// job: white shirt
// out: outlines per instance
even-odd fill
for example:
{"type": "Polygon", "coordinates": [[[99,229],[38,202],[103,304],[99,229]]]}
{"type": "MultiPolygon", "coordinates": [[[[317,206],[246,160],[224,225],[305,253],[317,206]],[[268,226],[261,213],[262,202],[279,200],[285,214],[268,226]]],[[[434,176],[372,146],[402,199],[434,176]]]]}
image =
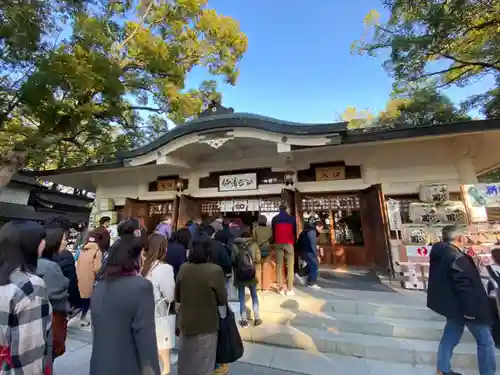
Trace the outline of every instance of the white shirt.
{"type": "Polygon", "coordinates": [[[175,284],[174,273],[173,268],[171,265],[157,261],[152,265],[152,266],[146,277],[153,285],[154,289],[155,303],[157,303],[163,298],[172,303],[174,302],[175,284]]]}

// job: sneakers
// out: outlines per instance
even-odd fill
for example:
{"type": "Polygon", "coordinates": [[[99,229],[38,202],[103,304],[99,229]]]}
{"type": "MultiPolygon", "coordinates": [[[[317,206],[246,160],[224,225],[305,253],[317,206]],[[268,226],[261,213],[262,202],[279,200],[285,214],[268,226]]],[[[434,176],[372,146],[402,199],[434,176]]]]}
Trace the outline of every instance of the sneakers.
{"type": "Polygon", "coordinates": [[[281,296],[285,296],[286,295],[285,290],[281,289],[279,292],[279,293],[281,296]]]}
{"type": "Polygon", "coordinates": [[[292,290],[287,290],[289,291],[286,291],[285,295],[288,296],[294,296],[295,294],[296,293],[292,290]]]}
{"type": "Polygon", "coordinates": [[[319,285],[315,284],[311,285],[308,285],[309,288],[317,290],[322,289],[319,285]]]}
{"type": "Polygon", "coordinates": [[[303,286],[305,286],[306,283],[305,282],[304,278],[300,276],[300,275],[296,273],[297,274],[294,274],[295,281],[303,286]]]}
{"type": "Polygon", "coordinates": [[[243,328],[247,328],[249,325],[248,321],[243,319],[239,321],[239,325],[243,328]]]}
{"type": "Polygon", "coordinates": [[[255,327],[259,326],[263,323],[261,319],[255,319],[254,322],[254,327],[255,327]]]}

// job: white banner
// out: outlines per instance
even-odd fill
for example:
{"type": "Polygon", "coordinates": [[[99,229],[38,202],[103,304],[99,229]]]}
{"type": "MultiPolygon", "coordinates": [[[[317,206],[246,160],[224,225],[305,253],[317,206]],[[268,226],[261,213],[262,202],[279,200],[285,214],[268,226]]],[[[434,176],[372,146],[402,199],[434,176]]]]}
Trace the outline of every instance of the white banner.
{"type": "Polygon", "coordinates": [[[388,216],[389,226],[391,231],[395,231],[401,229],[402,222],[400,208],[400,203],[399,201],[390,199],[386,203],[388,216]]]}
{"type": "Polygon", "coordinates": [[[246,173],[248,174],[223,175],[219,177],[219,191],[234,191],[249,190],[253,190],[257,189],[257,173],[246,173]]]}

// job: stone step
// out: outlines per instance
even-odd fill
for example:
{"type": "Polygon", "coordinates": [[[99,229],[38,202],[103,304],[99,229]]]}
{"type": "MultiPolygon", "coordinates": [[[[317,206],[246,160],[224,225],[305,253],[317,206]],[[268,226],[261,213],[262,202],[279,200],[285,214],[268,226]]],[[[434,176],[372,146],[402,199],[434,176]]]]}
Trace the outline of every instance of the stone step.
{"type": "MultiPolygon", "coordinates": [[[[364,315],[333,313],[324,313],[294,312],[284,309],[276,310],[272,311],[261,309],[260,313],[261,317],[265,323],[274,324],[289,325],[295,327],[308,327],[326,330],[335,330],[339,332],[368,334],[368,335],[417,339],[433,341],[439,341],[442,335],[445,323],[441,321],[430,320],[426,321],[422,320],[412,319],[389,318],[364,315]]],[[[463,342],[474,342],[473,336],[466,330],[463,337],[463,342]]]]}
{"type": "MultiPolygon", "coordinates": [[[[444,318],[429,310],[425,305],[425,301],[420,298],[413,302],[407,298],[398,298],[389,293],[378,292],[379,300],[375,301],[366,299],[352,299],[340,298],[323,293],[320,298],[302,292],[292,297],[281,296],[274,293],[264,293],[259,296],[260,305],[266,310],[285,309],[294,312],[300,311],[314,313],[324,313],[328,314],[333,313],[389,318],[406,319],[428,321],[444,321],[444,318]]],[[[249,307],[252,301],[247,301],[249,307]]]]}
{"type": "MultiPolygon", "coordinates": [[[[265,323],[261,326],[239,329],[242,339],[249,342],[307,350],[324,353],[333,353],[360,358],[407,363],[414,365],[436,366],[438,342],[432,341],[379,336],[357,333],[340,332],[334,329],[321,329],[306,327],[297,328],[287,325],[265,323]]],[[[475,343],[462,342],[455,349],[452,363],[455,368],[477,369],[476,348],[475,343]]],[[[500,354],[496,359],[500,360],[500,354]]]]}

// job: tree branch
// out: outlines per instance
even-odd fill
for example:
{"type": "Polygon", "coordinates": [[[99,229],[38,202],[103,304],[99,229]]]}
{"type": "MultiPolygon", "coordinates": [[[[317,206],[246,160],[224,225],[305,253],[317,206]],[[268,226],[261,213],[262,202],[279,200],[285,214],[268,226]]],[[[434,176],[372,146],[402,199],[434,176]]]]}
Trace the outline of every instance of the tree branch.
{"type": "Polygon", "coordinates": [[[497,71],[500,72],[500,67],[495,64],[486,62],[474,61],[465,61],[446,53],[440,53],[440,55],[446,58],[456,62],[465,66],[467,65],[471,65],[481,67],[487,69],[492,69],[497,71]]]}
{"type": "Polygon", "coordinates": [[[148,111],[152,112],[161,113],[165,111],[160,108],[156,108],[145,106],[130,106],[129,108],[133,110],[142,111],[148,111]]]}

